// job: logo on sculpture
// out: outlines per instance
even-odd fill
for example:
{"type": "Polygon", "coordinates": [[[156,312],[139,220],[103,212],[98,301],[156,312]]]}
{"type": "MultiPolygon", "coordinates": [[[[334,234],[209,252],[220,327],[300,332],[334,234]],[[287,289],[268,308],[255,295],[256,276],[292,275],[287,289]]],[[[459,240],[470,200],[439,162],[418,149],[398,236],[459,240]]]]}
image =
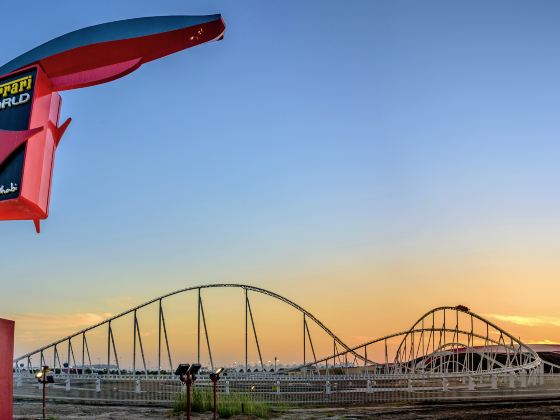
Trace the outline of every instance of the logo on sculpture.
{"type": "Polygon", "coordinates": [[[32,87],[33,79],[31,75],[19,78],[18,78],[18,79],[0,84],[0,97],[2,98],[0,102],[0,110],[2,110],[27,103],[31,98],[30,94],[26,91],[30,91],[32,87]]]}
{"type": "Polygon", "coordinates": [[[1,185],[0,188],[0,193],[1,195],[13,193],[18,191],[18,189],[17,184],[10,183],[10,188],[4,188],[4,185],[1,185]]]}

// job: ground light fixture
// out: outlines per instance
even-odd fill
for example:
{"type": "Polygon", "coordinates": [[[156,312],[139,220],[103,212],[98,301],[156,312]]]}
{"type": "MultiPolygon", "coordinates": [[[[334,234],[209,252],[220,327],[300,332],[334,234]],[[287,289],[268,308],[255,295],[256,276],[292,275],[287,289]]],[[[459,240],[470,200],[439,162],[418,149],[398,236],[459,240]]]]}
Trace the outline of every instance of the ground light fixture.
{"type": "Polygon", "coordinates": [[[52,375],[47,374],[52,370],[47,366],[43,366],[35,375],[38,381],[38,382],[42,384],[42,419],[45,419],[46,405],[46,383],[54,383],[54,379],[52,375]]]}
{"type": "Polygon", "coordinates": [[[224,367],[218,369],[214,372],[209,375],[211,382],[212,380],[213,388],[213,419],[216,420],[217,418],[217,382],[218,382],[220,378],[220,374],[224,371],[224,367]]]}
{"type": "Polygon", "coordinates": [[[201,365],[197,363],[191,365],[189,364],[179,364],[175,372],[175,375],[179,376],[180,381],[185,384],[186,388],[187,414],[187,420],[190,420],[191,416],[191,386],[197,378],[196,376],[201,367],[201,365]]]}

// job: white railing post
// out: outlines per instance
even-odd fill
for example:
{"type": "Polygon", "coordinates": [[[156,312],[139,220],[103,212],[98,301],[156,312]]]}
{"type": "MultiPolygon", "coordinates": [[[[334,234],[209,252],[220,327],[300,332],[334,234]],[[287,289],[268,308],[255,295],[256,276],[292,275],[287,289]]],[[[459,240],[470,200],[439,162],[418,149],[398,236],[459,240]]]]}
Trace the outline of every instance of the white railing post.
{"type": "Polygon", "coordinates": [[[527,374],[525,370],[520,371],[521,385],[522,388],[526,388],[527,386],[527,374]]]}

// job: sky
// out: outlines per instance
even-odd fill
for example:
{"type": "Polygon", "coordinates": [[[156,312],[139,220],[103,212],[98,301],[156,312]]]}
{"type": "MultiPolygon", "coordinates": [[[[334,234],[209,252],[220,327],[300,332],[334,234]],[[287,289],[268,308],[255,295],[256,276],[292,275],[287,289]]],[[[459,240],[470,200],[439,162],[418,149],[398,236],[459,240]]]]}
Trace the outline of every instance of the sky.
{"type": "MultiPolygon", "coordinates": [[[[90,25],[139,16],[222,13],[227,26],[224,40],[199,46],[147,64],[130,75],[107,84],[62,93],[62,118],[74,118],[57,151],[49,217],[38,236],[30,222],[0,222],[0,316],[16,320],[16,354],[32,349],[154,297],[188,286],[227,282],[250,284],[278,292],[305,307],[352,345],[408,327],[422,314],[435,306],[464,304],[528,342],[560,342],[560,315],[557,298],[560,263],[559,125],[560,59],[558,52],[560,3],[553,1],[310,1],[106,1],[28,1],[24,19],[3,19],[2,63],[56,36],[90,25]]],[[[278,335],[291,335],[294,326],[282,323],[280,304],[261,305],[261,316],[272,318],[278,335]]],[[[227,304],[212,312],[214,325],[229,326],[227,304]]],[[[4,16],[21,16],[19,5],[5,5],[4,16]]]]}

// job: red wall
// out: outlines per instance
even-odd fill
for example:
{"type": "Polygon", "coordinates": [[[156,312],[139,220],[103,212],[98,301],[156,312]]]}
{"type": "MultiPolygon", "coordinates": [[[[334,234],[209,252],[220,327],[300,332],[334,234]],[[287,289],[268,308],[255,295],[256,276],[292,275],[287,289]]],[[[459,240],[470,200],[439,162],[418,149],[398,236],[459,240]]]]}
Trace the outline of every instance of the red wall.
{"type": "Polygon", "coordinates": [[[13,349],[14,327],[14,322],[2,319],[0,319],[0,420],[12,420],[13,378],[13,349]]]}

